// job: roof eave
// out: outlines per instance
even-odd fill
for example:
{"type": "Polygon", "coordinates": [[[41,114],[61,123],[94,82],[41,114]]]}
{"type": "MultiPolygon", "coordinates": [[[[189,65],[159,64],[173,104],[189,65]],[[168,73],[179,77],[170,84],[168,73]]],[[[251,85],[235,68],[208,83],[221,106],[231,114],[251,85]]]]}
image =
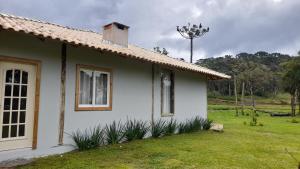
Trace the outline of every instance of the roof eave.
{"type": "Polygon", "coordinates": [[[231,77],[227,75],[216,72],[221,75],[212,74],[204,72],[197,71],[190,69],[174,65],[170,64],[164,63],[159,62],[148,59],[143,58],[132,55],[117,51],[114,51],[110,49],[102,48],[90,45],[87,45],[79,42],[79,43],[73,42],[75,41],[70,41],[60,38],[61,37],[54,38],[51,36],[46,36],[43,34],[39,34],[34,32],[26,31],[20,29],[20,30],[11,27],[7,27],[7,28],[2,25],[0,25],[0,30],[2,29],[4,30],[22,33],[31,35],[37,37],[46,39],[57,40],[63,43],[67,43],[76,46],[82,46],[95,49],[96,50],[105,51],[113,53],[127,57],[134,58],[132,59],[140,60],[144,61],[161,65],[164,65],[180,69],[193,72],[199,73],[203,75],[209,80],[213,80],[230,79],[231,77]]]}

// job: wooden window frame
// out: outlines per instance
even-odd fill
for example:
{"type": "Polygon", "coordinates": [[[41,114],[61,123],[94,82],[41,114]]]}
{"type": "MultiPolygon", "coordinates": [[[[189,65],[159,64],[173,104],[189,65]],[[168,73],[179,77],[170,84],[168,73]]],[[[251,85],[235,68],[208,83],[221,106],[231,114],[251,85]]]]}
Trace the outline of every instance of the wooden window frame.
{"type": "Polygon", "coordinates": [[[99,67],[91,65],[87,65],[77,64],[76,67],[76,82],[75,101],[75,111],[111,111],[112,109],[112,99],[113,89],[112,87],[113,73],[112,69],[99,67]],[[87,69],[85,70],[95,71],[106,72],[110,74],[109,79],[109,91],[108,106],[104,107],[98,107],[94,106],[88,107],[81,107],[79,103],[80,95],[80,70],[83,69],[87,69]]]}
{"type": "Polygon", "coordinates": [[[41,72],[41,61],[37,60],[27,59],[14,57],[8,56],[0,56],[0,61],[13,63],[17,63],[22,64],[31,65],[35,66],[36,70],[36,78],[35,95],[35,99],[34,116],[33,129],[32,148],[33,150],[37,148],[38,129],[38,124],[40,97],[40,90],[41,72]]]}
{"type": "Polygon", "coordinates": [[[174,71],[168,70],[162,70],[161,73],[162,73],[160,79],[161,83],[161,117],[167,117],[174,116],[175,114],[175,75],[174,71]],[[163,112],[164,98],[163,100],[164,96],[164,88],[163,79],[163,75],[162,75],[164,72],[168,72],[170,73],[171,87],[171,96],[170,101],[171,99],[170,108],[170,113],[165,113],[163,112]]]}

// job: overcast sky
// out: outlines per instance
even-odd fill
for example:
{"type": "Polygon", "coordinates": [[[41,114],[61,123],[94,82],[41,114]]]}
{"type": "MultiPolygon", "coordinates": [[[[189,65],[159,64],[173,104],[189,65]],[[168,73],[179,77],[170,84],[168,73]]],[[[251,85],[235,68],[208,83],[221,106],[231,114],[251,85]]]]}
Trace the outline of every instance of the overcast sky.
{"type": "Polygon", "coordinates": [[[194,40],[194,59],[222,56],[226,54],[236,54],[240,52],[247,52],[252,53],[257,51],[278,52],[294,55],[300,50],[300,0],[184,0],[149,0],[147,1],[141,0],[49,0],[0,0],[0,12],[42,20],[72,27],[102,32],[101,26],[113,21],[117,21],[130,26],[129,39],[130,43],[146,48],[151,49],[156,46],[164,47],[169,51],[171,56],[184,58],[189,61],[189,41],[180,37],[176,30],[177,25],[181,26],[185,25],[189,22],[197,24],[201,22],[203,26],[209,26],[211,31],[199,39],[194,40]]]}

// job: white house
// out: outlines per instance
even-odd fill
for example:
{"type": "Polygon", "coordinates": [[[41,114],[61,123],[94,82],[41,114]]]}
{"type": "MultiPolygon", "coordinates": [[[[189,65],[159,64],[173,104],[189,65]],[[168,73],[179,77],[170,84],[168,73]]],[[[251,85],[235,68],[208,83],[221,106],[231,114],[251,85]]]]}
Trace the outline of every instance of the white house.
{"type": "Polygon", "coordinates": [[[27,158],[70,151],[74,148],[71,144],[72,140],[68,134],[79,129],[84,129],[98,125],[103,126],[115,120],[137,119],[151,121],[161,118],[166,119],[174,118],[181,121],[198,115],[207,118],[207,80],[230,78],[227,75],[157,53],[132,45],[128,44],[128,33],[129,27],[115,22],[103,27],[103,34],[90,31],[75,29],[41,21],[8,15],[0,13],[0,161],[17,158],[27,158]]]}

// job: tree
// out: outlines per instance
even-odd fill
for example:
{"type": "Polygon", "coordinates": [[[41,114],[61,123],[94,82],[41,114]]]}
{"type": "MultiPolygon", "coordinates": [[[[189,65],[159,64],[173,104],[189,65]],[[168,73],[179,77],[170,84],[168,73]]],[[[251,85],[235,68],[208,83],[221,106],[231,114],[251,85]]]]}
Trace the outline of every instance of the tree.
{"type": "Polygon", "coordinates": [[[190,63],[193,63],[193,39],[198,38],[202,36],[206,33],[209,32],[209,27],[207,28],[202,28],[202,26],[200,23],[199,26],[194,24],[194,25],[191,26],[189,22],[188,25],[189,26],[182,26],[180,29],[178,25],[177,27],[177,31],[181,34],[181,36],[185,38],[190,40],[191,47],[190,45],[190,63]]]}
{"type": "MultiPolygon", "coordinates": [[[[253,89],[253,94],[256,96],[264,96],[262,97],[276,96],[280,92],[284,90],[281,83],[282,73],[285,71],[281,64],[288,61],[294,58],[286,54],[276,53],[269,53],[262,51],[260,51],[253,54],[249,53],[241,53],[234,56],[226,55],[222,57],[201,59],[196,62],[196,64],[207,67],[211,69],[219,71],[232,76],[236,75],[238,79],[238,94],[241,94],[242,83],[245,82],[245,88],[244,92],[245,96],[249,96],[251,93],[251,85],[253,89]]],[[[232,79],[213,81],[208,81],[208,90],[209,94],[218,95],[226,95],[230,96],[234,90],[233,86],[234,82],[232,77],[232,79]]]]}
{"type": "Polygon", "coordinates": [[[292,116],[295,116],[296,112],[296,108],[297,96],[299,92],[300,88],[300,58],[299,56],[294,58],[290,61],[285,63],[283,66],[285,68],[285,72],[283,74],[282,81],[283,79],[283,84],[285,91],[289,93],[291,96],[291,110],[292,116]]]}

